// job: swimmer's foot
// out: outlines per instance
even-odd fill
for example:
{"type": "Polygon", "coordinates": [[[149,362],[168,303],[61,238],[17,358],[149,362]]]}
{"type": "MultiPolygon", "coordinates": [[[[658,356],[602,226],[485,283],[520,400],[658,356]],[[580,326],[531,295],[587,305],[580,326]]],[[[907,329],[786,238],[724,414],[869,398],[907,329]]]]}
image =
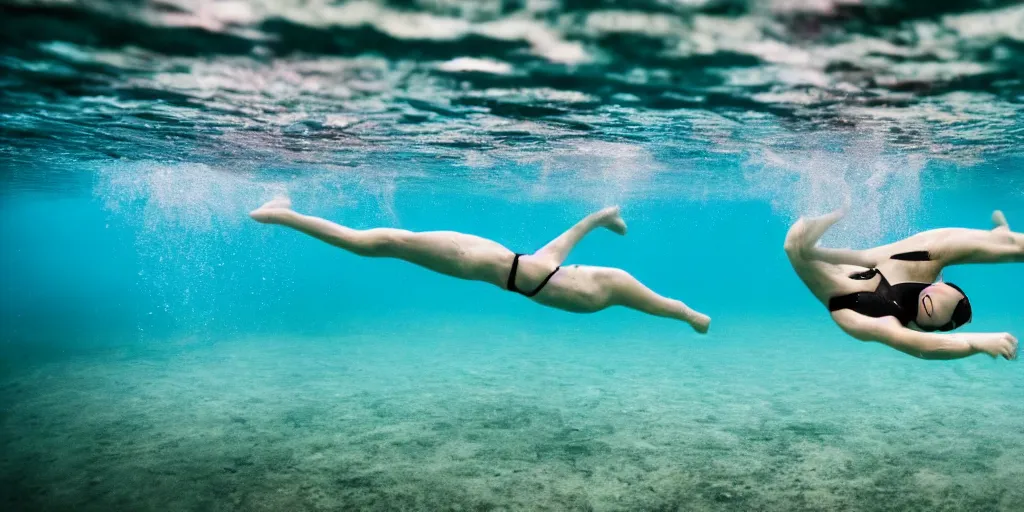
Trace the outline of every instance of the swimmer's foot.
{"type": "Polygon", "coordinates": [[[598,212],[598,214],[602,226],[620,235],[625,235],[627,231],[627,226],[620,214],[620,208],[617,206],[613,206],[605,208],[598,212]]]}
{"type": "Polygon", "coordinates": [[[249,213],[250,217],[259,222],[264,223],[275,223],[280,217],[283,214],[291,211],[291,200],[286,196],[281,195],[275,197],[255,210],[249,213]]]}
{"type": "Polygon", "coordinates": [[[821,216],[808,218],[800,218],[803,223],[802,230],[798,236],[798,244],[805,250],[814,247],[827,230],[847,215],[848,208],[843,208],[821,216]]]}
{"type": "Polygon", "coordinates": [[[845,217],[849,210],[849,206],[844,206],[844,207],[827,214],[813,218],[812,221],[816,226],[816,228],[821,229],[822,233],[845,217]]]}
{"type": "Polygon", "coordinates": [[[1003,212],[999,210],[995,210],[992,215],[992,221],[994,226],[993,231],[1010,231],[1010,228],[1003,212]]]}
{"type": "Polygon", "coordinates": [[[701,334],[706,334],[708,331],[710,326],[711,320],[709,316],[699,313],[695,313],[694,318],[689,322],[691,326],[697,332],[701,334]]]}

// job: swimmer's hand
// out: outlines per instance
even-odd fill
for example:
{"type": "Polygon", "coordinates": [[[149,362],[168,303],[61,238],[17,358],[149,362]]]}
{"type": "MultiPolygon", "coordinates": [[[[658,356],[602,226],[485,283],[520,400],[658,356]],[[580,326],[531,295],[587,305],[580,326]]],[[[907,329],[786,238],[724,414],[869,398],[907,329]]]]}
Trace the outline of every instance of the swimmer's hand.
{"type": "Polygon", "coordinates": [[[1008,360],[1016,360],[1018,351],[1018,340],[1012,334],[1003,332],[1005,333],[971,333],[969,343],[974,350],[987,354],[994,358],[1002,357],[1008,360]]]}

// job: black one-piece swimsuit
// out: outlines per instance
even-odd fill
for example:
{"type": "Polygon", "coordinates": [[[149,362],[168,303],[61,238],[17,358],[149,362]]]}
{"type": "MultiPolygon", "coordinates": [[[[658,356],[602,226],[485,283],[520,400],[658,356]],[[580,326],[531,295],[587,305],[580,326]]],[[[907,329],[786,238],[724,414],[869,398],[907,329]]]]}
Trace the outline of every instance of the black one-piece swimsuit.
{"type": "MultiPolygon", "coordinates": [[[[892,316],[896,318],[905,326],[916,319],[918,311],[918,299],[922,291],[931,284],[911,282],[891,285],[878,269],[874,268],[848,276],[853,280],[869,280],[881,275],[881,281],[874,292],[858,292],[831,298],[828,304],[829,311],[849,309],[866,316],[877,318],[892,316]]],[[[915,251],[893,255],[891,259],[910,261],[931,261],[927,251],[915,251]]]]}

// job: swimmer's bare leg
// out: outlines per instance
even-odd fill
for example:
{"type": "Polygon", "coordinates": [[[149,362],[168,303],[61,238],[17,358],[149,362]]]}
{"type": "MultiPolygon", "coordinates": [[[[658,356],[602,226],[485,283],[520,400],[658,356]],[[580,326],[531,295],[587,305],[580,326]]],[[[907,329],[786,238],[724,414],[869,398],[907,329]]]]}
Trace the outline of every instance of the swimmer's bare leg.
{"type": "Polygon", "coordinates": [[[1001,210],[995,210],[992,215],[992,220],[994,227],[992,230],[994,232],[1011,232],[1007,221],[1005,216],[1001,210]]]}
{"type": "Polygon", "coordinates": [[[856,265],[871,268],[877,265],[876,256],[869,250],[838,249],[821,247],[816,245],[825,232],[846,215],[846,208],[822,216],[810,218],[801,218],[793,225],[787,235],[784,247],[791,260],[795,259],[799,261],[817,261],[834,264],[841,264],[856,265]]]}
{"type": "Polygon", "coordinates": [[[787,235],[786,242],[786,251],[797,251],[805,254],[813,248],[824,234],[831,227],[845,216],[845,210],[838,210],[828,214],[816,217],[801,217],[793,226],[787,235]]]}
{"type": "Polygon", "coordinates": [[[290,200],[285,197],[277,197],[250,213],[251,217],[261,223],[283,225],[360,256],[397,258],[416,264],[437,272],[458,278],[490,282],[498,286],[503,286],[504,273],[511,260],[511,252],[496,242],[467,234],[440,231],[430,232],[415,232],[391,228],[378,228],[363,230],[352,229],[318,217],[304,215],[292,210],[290,200]]]}
{"type": "Polygon", "coordinates": [[[1012,232],[1005,216],[1001,210],[995,210],[992,215],[992,220],[994,227],[991,231],[1001,236],[1009,236],[1007,241],[1018,249],[1016,256],[1012,261],[1024,262],[1024,233],[1020,233],[1012,232]]]}
{"type": "Polygon", "coordinates": [[[931,254],[944,265],[992,263],[1024,263],[1024,233],[1012,232],[1002,212],[997,210],[992,215],[993,228],[989,230],[981,230],[961,228],[948,228],[929,231],[923,235],[931,235],[927,247],[931,254]]]}
{"type": "Polygon", "coordinates": [[[291,209],[291,200],[283,196],[278,196],[250,213],[250,217],[261,223],[282,225],[304,233],[325,242],[361,256],[372,257],[385,256],[385,239],[396,230],[384,229],[358,230],[346,227],[324,219],[300,214],[291,209]]]}
{"type": "Polygon", "coordinates": [[[560,266],[574,248],[585,236],[598,227],[604,227],[620,235],[626,235],[627,227],[621,217],[619,207],[613,206],[588,215],[571,228],[531,255],[554,267],[560,266]]]}
{"type": "Polygon", "coordinates": [[[597,276],[601,285],[609,292],[609,305],[619,305],[657,316],[681,320],[688,323],[696,331],[703,334],[707,332],[711,321],[710,317],[694,310],[681,301],[661,296],[647,287],[627,272],[619,269],[609,268],[603,268],[597,276]]]}

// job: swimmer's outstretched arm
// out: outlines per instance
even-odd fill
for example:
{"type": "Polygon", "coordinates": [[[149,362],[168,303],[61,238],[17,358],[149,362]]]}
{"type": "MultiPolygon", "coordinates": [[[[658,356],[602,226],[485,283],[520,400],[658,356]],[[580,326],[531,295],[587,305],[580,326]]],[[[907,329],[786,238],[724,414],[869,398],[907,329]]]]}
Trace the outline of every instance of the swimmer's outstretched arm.
{"type": "Polygon", "coordinates": [[[850,310],[841,310],[832,313],[834,320],[846,333],[859,340],[880,342],[910,355],[923,359],[940,360],[959,359],[980,353],[984,353],[994,357],[1002,357],[1009,360],[1017,358],[1018,340],[1009,333],[930,333],[920,332],[904,327],[893,317],[874,318],[865,316],[850,310]]]}

